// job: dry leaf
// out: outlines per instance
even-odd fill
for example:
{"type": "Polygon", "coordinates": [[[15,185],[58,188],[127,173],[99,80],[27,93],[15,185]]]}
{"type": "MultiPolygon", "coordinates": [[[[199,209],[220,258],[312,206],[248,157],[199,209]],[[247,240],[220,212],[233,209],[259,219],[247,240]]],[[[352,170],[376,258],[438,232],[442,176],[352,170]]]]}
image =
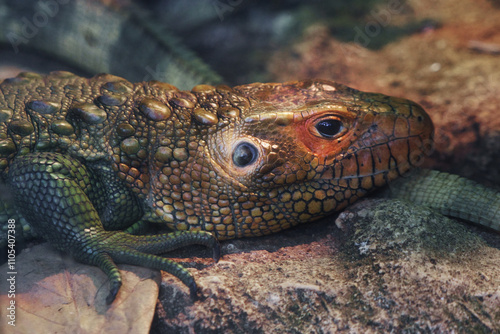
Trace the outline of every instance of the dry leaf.
{"type": "MultiPolygon", "coordinates": [[[[103,272],[96,267],[80,264],[52,249],[45,243],[26,250],[16,258],[15,298],[9,298],[8,294],[10,285],[6,278],[0,281],[0,333],[148,333],[154,313],[158,292],[159,272],[140,267],[123,265],[119,266],[123,281],[122,287],[115,301],[109,307],[105,302],[109,287],[109,281],[103,272]],[[8,324],[8,307],[11,300],[15,300],[15,327],[8,324]]],[[[5,263],[0,269],[4,277],[9,271],[5,263]]]]}

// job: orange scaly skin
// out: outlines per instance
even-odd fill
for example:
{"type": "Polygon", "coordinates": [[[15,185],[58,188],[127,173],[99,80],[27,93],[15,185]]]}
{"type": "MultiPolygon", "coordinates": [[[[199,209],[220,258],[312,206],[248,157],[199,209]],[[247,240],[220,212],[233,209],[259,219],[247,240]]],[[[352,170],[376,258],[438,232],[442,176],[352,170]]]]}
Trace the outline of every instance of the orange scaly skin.
{"type": "Polygon", "coordinates": [[[375,188],[383,185],[407,171],[429,146],[433,129],[431,120],[419,106],[410,101],[377,94],[363,93],[333,82],[318,80],[311,80],[278,84],[254,84],[237,87],[233,90],[249,100],[248,110],[243,109],[240,118],[226,129],[216,131],[208,146],[213,168],[218,176],[217,168],[229,174],[214,191],[220,191],[221,187],[230,188],[225,193],[242,194],[228,199],[232,204],[231,224],[224,229],[216,229],[218,237],[256,236],[276,232],[302,222],[307,222],[343,208],[375,188]],[[259,150],[260,154],[256,162],[247,168],[239,168],[232,162],[230,154],[234,146],[241,140],[253,143],[259,150]],[[343,128],[330,139],[320,135],[314,126],[324,120],[339,120],[343,128]]]}
{"type": "Polygon", "coordinates": [[[213,248],[218,259],[216,240],[267,234],[322,217],[343,208],[377,187],[382,186],[409,170],[429,148],[433,130],[432,122],[422,108],[410,101],[378,94],[364,93],[330,81],[310,80],[284,83],[252,84],[234,87],[199,85],[188,91],[180,91],[168,84],[157,82],[132,83],[111,75],[99,75],[88,80],[65,72],[56,72],[46,76],[26,73],[0,83],[0,170],[2,181],[12,189],[16,203],[2,203],[0,215],[24,219],[55,246],[74,255],[80,261],[97,265],[107,273],[111,281],[110,302],[114,299],[121,284],[121,278],[114,262],[137,264],[165,270],[177,276],[195,293],[196,286],[189,272],[177,264],[154,254],[197,242],[213,248]],[[162,223],[179,232],[150,236],[127,234],[148,222],[162,223]]]}

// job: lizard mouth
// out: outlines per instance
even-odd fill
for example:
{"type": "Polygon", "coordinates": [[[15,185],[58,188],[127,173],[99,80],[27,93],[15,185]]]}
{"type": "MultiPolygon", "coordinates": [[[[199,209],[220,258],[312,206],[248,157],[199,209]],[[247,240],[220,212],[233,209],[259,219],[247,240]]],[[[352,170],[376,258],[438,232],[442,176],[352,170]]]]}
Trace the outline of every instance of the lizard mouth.
{"type": "Polygon", "coordinates": [[[394,139],[383,143],[363,148],[357,148],[342,156],[336,158],[331,164],[325,164],[325,170],[319,175],[318,179],[338,181],[342,179],[350,179],[370,177],[376,177],[382,174],[401,176],[412,168],[421,166],[424,160],[432,151],[433,146],[432,138],[422,139],[426,137],[422,135],[403,138],[394,139]],[[352,168],[346,168],[348,164],[352,168]]]}
{"type": "Polygon", "coordinates": [[[347,182],[355,184],[357,179],[366,191],[384,185],[388,182],[408,172],[411,168],[420,166],[433,149],[433,135],[434,129],[431,119],[420,106],[411,101],[394,98],[393,109],[386,112],[369,111],[357,121],[352,130],[353,136],[349,139],[351,144],[343,153],[334,155],[326,155],[324,161],[324,171],[317,176],[318,179],[327,180],[338,183],[347,182]]]}

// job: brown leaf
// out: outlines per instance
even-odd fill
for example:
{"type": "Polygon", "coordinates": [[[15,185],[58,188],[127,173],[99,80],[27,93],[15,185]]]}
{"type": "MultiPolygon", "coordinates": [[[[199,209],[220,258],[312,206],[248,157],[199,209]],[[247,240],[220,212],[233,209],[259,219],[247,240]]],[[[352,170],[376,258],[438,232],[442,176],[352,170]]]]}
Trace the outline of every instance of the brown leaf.
{"type": "MultiPolygon", "coordinates": [[[[46,243],[32,247],[16,257],[15,298],[8,298],[10,285],[5,278],[0,281],[0,314],[2,333],[148,333],[154,313],[158,293],[159,273],[150,269],[133,266],[119,265],[123,284],[115,301],[110,306],[106,305],[105,300],[109,290],[109,283],[105,274],[96,267],[80,264],[52,249],[46,243]],[[15,327],[8,325],[7,308],[11,300],[15,300],[15,327]]],[[[0,269],[3,277],[10,271],[5,263],[0,269]]]]}

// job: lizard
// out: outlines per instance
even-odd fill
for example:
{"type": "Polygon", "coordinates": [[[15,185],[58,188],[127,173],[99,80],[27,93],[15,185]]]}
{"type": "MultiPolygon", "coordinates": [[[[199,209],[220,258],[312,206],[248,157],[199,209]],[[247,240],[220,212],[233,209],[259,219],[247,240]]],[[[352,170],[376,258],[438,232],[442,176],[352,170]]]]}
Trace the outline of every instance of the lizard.
{"type": "MultiPolygon", "coordinates": [[[[201,244],[213,249],[216,262],[220,255],[218,240],[265,235],[320,218],[344,208],[373,190],[383,186],[417,166],[432,148],[433,123],[423,108],[409,100],[373,93],[362,92],[332,81],[318,79],[279,83],[257,83],[232,87],[221,85],[197,85],[189,91],[182,91],[169,84],[157,81],[133,83],[111,74],[100,74],[89,79],[60,71],[44,75],[26,72],[0,82],[0,174],[2,186],[13,198],[1,200],[0,217],[26,223],[58,249],[71,254],[79,261],[97,266],[107,274],[110,282],[110,291],[106,301],[112,303],[121,287],[121,275],[115,263],[133,264],[164,270],[179,278],[196,297],[197,286],[189,271],[173,261],[156,254],[192,244],[201,244]],[[149,235],[137,235],[149,223],[162,223],[174,232],[149,235]]],[[[465,218],[498,230],[499,193],[485,191],[483,201],[490,209],[477,205],[453,204],[453,199],[434,205],[444,213],[458,216],[474,207],[481,208],[465,218]]],[[[461,179],[432,171],[426,179],[446,193],[452,183],[458,184],[458,189],[469,189],[480,200],[481,193],[475,184],[455,182],[461,179]]],[[[402,190],[418,202],[435,196],[419,188],[402,190]]],[[[431,206],[438,202],[434,199],[426,202],[431,206]]]]}

